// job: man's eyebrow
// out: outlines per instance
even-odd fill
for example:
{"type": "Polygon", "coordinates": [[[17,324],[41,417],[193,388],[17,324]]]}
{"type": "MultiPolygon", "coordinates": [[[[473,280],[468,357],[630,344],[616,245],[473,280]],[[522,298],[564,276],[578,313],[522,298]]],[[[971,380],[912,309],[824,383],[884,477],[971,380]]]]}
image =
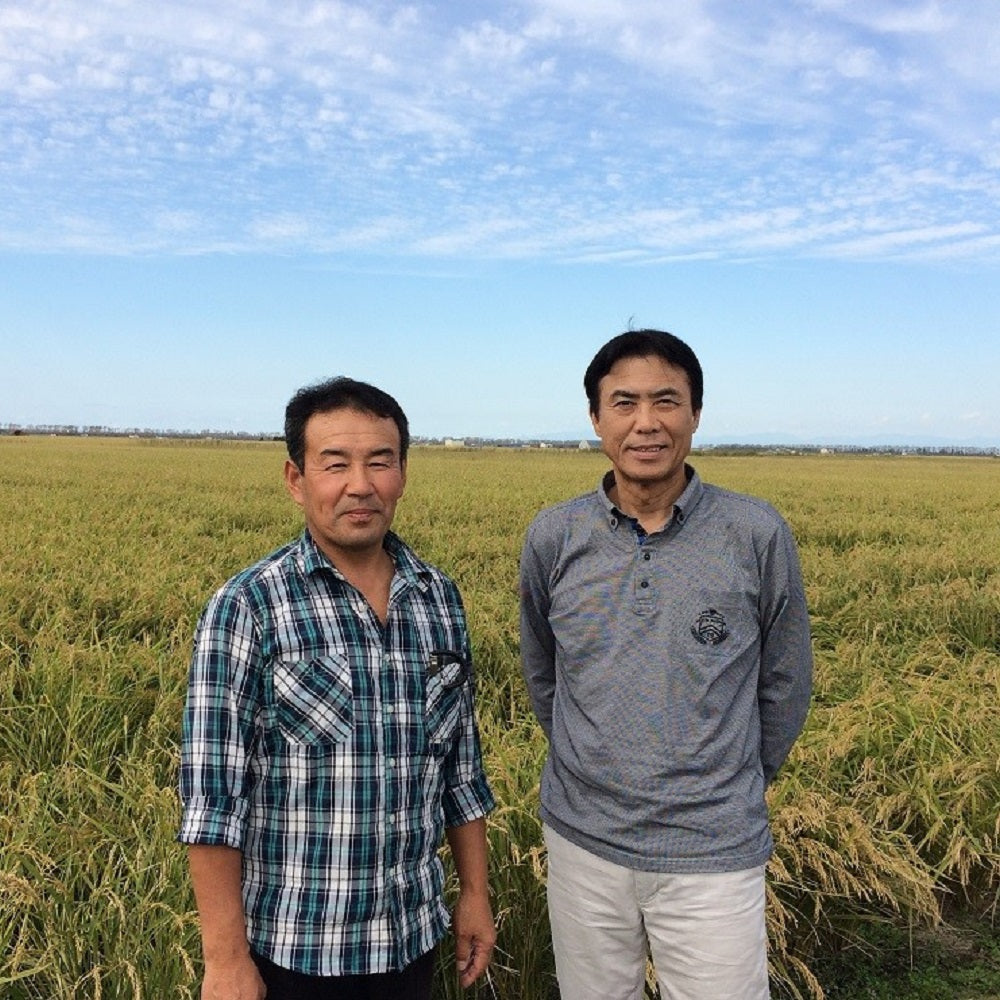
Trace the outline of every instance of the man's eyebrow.
{"type": "MultiPolygon", "coordinates": [[[[674,387],[663,387],[665,388],[653,390],[645,394],[650,398],[658,398],[673,397],[680,398],[683,394],[681,390],[674,387]]],[[[638,392],[626,389],[616,389],[611,392],[611,398],[638,399],[644,394],[638,392]]]]}
{"type": "MultiPolygon", "coordinates": [[[[337,457],[349,458],[354,454],[353,450],[333,447],[329,447],[321,450],[318,455],[322,458],[337,457]]],[[[390,446],[378,448],[362,453],[366,459],[380,457],[396,457],[396,449],[390,446]]]]}

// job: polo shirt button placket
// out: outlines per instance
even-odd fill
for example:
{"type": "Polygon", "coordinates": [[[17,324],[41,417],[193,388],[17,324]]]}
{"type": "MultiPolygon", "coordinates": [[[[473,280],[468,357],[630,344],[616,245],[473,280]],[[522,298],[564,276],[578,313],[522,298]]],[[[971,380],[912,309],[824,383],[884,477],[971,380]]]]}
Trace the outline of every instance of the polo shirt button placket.
{"type": "MultiPolygon", "coordinates": [[[[646,546],[643,546],[641,559],[643,563],[650,563],[652,560],[652,554],[646,546]]],[[[640,588],[643,590],[648,590],[650,583],[648,577],[640,579],[640,588]]],[[[643,572],[648,572],[648,566],[643,568],[643,572]]]]}
{"type": "Polygon", "coordinates": [[[637,549],[635,568],[635,594],[636,609],[645,614],[650,613],[655,603],[655,590],[650,574],[653,554],[649,547],[650,543],[647,539],[640,543],[637,549]]]}

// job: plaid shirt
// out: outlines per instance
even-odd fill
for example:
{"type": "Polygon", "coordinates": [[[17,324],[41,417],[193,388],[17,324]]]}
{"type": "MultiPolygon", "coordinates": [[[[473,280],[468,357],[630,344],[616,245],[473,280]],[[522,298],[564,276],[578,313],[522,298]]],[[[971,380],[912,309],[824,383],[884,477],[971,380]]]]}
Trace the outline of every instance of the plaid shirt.
{"type": "Polygon", "coordinates": [[[368,974],[400,969],[430,949],[444,934],[449,918],[442,899],[443,870],[437,854],[445,828],[481,819],[495,805],[482,769],[471,682],[449,690],[440,676],[427,676],[432,650],[451,650],[471,662],[463,606],[453,581],[420,560],[391,532],[384,543],[396,565],[384,627],[365,600],[323,556],[307,533],[223,585],[204,610],[196,635],[183,728],[180,788],[183,809],[180,842],[237,847],[243,854],[243,895],[250,946],[279,966],[312,975],[368,974]]]}

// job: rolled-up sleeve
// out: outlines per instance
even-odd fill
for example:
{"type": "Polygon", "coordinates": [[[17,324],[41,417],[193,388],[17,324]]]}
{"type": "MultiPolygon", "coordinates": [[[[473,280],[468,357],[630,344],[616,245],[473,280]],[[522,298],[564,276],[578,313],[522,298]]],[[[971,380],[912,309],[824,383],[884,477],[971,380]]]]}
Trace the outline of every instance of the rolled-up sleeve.
{"type": "Polygon", "coordinates": [[[482,764],[478,730],[471,707],[471,694],[468,711],[463,712],[463,728],[450,754],[442,802],[445,825],[449,827],[460,826],[483,817],[494,809],[495,803],[482,764]]]}
{"type": "MultiPolygon", "coordinates": [[[[464,825],[485,816],[495,808],[495,802],[483,766],[480,740],[475,709],[475,682],[471,680],[461,690],[461,712],[458,736],[446,760],[442,801],[445,826],[450,828],[464,825]]],[[[464,610],[456,588],[453,592],[453,610],[463,637],[462,646],[467,662],[471,664],[472,658],[464,610]]]]}
{"type": "Polygon", "coordinates": [[[180,779],[182,818],[178,839],[181,843],[222,845],[241,849],[248,806],[246,791],[248,758],[253,738],[257,700],[255,694],[260,650],[259,635],[251,613],[239,595],[220,590],[205,608],[196,631],[182,729],[180,779]]]}

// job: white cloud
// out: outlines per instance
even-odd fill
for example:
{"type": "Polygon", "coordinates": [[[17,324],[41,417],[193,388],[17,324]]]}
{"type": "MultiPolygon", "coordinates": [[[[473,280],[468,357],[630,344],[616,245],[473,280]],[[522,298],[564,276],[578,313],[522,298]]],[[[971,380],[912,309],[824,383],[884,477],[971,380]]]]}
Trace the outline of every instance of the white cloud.
{"type": "Polygon", "coordinates": [[[524,222],[510,218],[494,218],[468,223],[458,228],[423,239],[417,242],[414,248],[419,254],[441,255],[450,256],[476,250],[495,241],[497,237],[505,237],[510,233],[524,232],[524,222]]]}
{"type": "Polygon", "coordinates": [[[977,0],[955,7],[934,3],[777,2],[770,5],[556,0],[458,6],[439,1],[417,6],[266,0],[122,4],[109,0],[24,0],[0,14],[0,98],[11,110],[0,126],[0,246],[80,247],[80,233],[67,219],[102,219],[85,237],[93,249],[147,245],[153,237],[181,252],[217,246],[325,250],[355,233],[358,249],[414,253],[663,259],[664,255],[820,254],[889,256],[923,251],[997,254],[1000,142],[996,113],[1000,36],[991,5],[977,0]]]}
{"type": "Polygon", "coordinates": [[[202,222],[195,213],[182,211],[168,211],[157,214],[154,219],[154,224],[158,230],[167,234],[176,234],[189,233],[196,230],[202,222]]]}
{"type": "Polygon", "coordinates": [[[853,257],[866,257],[879,256],[898,248],[907,248],[919,244],[951,242],[958,238],[973,236],[982,232],[982,227],[968,222],[946,226],[934,226],[915,229],[899,229],[832,245],[829,249],[832,254],[853,257]]]}
{"type": "Polygon", "coordinates": [[[471,29],[461,29],[457,34],[458,44],[466,58],[492,63],[513,61],[524,54],[527,44],[526,40],[518,34],[507,31],[488,22],[484,22],[471,29]]]}
{"type": "Polygon", "coordinates": [[[288,213],[281,213],[276,215],[257,217],[248,226],[248,230],[255,240],[259,240],[268,243],[284,243],[290,240],[299,240],[310,232],[310,224],[307,218],[288,213]]]}
{"type": "Polygon", "coordinates": [[[839,73],[845,77],[853,79],[863,79],[873,76],[879,62],[877,53],[869,48],[854,48],[835,58],[835,65],[839,73]]]}

